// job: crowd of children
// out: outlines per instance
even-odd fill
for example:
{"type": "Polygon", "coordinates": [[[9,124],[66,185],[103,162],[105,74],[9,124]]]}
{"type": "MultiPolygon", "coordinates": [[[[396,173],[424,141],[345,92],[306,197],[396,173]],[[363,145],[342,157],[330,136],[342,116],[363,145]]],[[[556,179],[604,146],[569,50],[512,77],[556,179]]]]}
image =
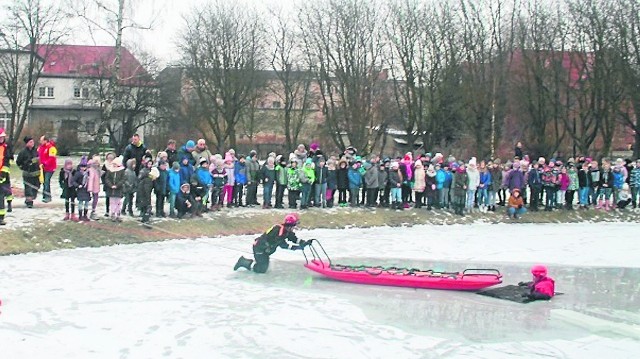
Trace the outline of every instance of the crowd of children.
{"type": "Polygon", "coordinates": [[[301,144],[289,155],[270,153],[262,160],[254,150],[244,156],[231,149],[223,154],[211,154],[203,140],[189,141],[178,150],[174,141],[154,156],[135,138],[123,157],[106,154],[104,164],[99,156],[83,157],[76,166],[68,159],[59,173],[59,182],[65,202],[65,220],[86,221],[99,218],[96,212],[100,196],[107,198],[105,215],[113,221],[120,221],[123,214],[134,216],[134,209],[138,210],[143,222],[148,222],[151,215],[178,218],[200,216],[207,211],[218,211],[225,207],[249,207],[303,209],[311,207],[385,207],[397,210],[416,208],[451,210],[459,215],[477,212],[495,212],[497,206],[514,219],[530,211],[547,211],[595,208],[607,211],[617,208],[637,207],[640,184],[640,160],[634,162],[603,158],[600,162],[584,157],[562,160],[540,158],[533,160],[519,153],[503,163],[500,159],[478,161],[474,156],[465,162],[439,153],[407,154],[396,158],[382,158],[376,154],[363,159],[352,146],[337,155],[325,155],[316,142],[309,147],[301,144]],[[258,189],[262,188],[262,205],[258,201],[258,189]]]}

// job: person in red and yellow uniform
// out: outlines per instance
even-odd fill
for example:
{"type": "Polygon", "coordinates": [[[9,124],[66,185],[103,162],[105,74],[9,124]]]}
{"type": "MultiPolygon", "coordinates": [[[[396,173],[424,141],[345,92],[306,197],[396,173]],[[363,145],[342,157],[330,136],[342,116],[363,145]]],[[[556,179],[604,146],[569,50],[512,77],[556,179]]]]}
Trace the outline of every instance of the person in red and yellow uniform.
{"type": "Polygon", "coordinates": [[[38,148],[38,153],[43,172],[44,179],[43,182],[43,197],[42,201],[46,203],[51,201],[51,189],[50,185],[51,179],[57,167],[57,149],[54,142],[46,136],[40,136],[40,144],[38,148]]]}
{"type": "Polygon", "coordinates": [[[297,214],[292,213],[285,216],[283,223],[274,225],[259,237],[255,239],[253,246],[254,260],[248,259],[241,256],[234,267],[234,270],[241,268],[252,270],[256,273],[265,273],[269,266],[270,255],[274,253],[278,247],[293,250],[300,250],[310,244],[311,240],[307,241],[298,239],[292,229],[297,225],[299,220],[297,214]]]}
{"type": "Polygon", "coordinates": [[[6,213],[12,211],[12,199],[13,201],[10,178],[10,162],[13,158],[12,148],[8,143],[6,137],[7,136],[4,128],[0,128],[0,225],[5,225],[6,223],[4,220],[6,213]],[[5,205],[5,200],[6,202],[6,208],[5,205]]]}

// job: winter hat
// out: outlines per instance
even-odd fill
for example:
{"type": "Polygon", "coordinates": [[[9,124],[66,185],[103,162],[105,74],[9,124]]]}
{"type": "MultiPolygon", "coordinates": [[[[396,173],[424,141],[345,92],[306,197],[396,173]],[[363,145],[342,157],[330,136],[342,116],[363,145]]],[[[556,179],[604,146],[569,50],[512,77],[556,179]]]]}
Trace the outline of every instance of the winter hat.
{"type": "Polygon", "coordinates": [[[88,165],[88,161],[86,156],[83,156],[80,161],[79,166],[80,167],[87,167],[88,165]]]}
{"type": "Polygon", "coordinates": [[[624,164],[624,160],[621,158],[617,158],[615,162],[616,166],[623,166],[624,164]]]}
{"type": "Polygon", "coordinates": [[[180,168],[180,164],[178,162],[174,162],[172,166],[172,168],[175,172],[175,170],[179,170],[180,168]]]}
{"type": "Polygon", "coordinates": [[[310,149],[313,151],[317,151],[315,150],[319,149],[319,144],[315,142],[310,144],[310,149]]]}
{"type": "Polygon", "coordinates": [[[455,162],[454,162],[450,164],[450,168],[454,171],[456,171],[459,167],[459,165],[455,162]]]}
{"type": "Polygon", "coordinates": [[[471,157],[471,158],[468,163],[468,166],[473,167],[475,167],[477,165],[477,161],[476,157],[471,157]]]}
{"type": "Polygon", "coordinates": [[[99,167],[100,165],[100,156],[96,155],[94,155],[91,160],[88,161],[88,165],[91,166],[99,167]]]}
{"type": "Polygon", "coordinates": [[[313,163],[312,159],[308,158],[305,160],[305,165],[309,165],[313,164],[313,163]]]}
{"type": "Polygon", "coordinates": [[[414,165],[415,165],[416,168],[422,168],[423,166],[422,162],[421,160],[417,160],[414,165]]]}
{"type": "Polygon", "coordinates": [[[0,137],[6,137],[6,133],[4,128],[0,128],[0,137]]]}
{"type": "MultiPolygon", "coordinates": [[[[122,167],[122,163],[123,159],[122,156],[117,156],[111,163],[112,167],[117,168],[122,167]]],[[[94,158],[95,160],[95,157],[94,158]]]]}
{"type": "Polygon", "coordinates": [[[158,167],[162,165],[166,165],[169,164],[165,161],[162,160],[158,162],[158,167]]]}
{"type": "Polygon", "coordinates": [[[192,149],[195,148],[195,142],[192,140],[188,140],[186,143],[185,147],[188,149],[192,149]]]}
{"type": "Polygon", "coordinates": [[[150,171],[149,176],[154,180],[160,177],[159,171],[157,167],[153,167],[150,171]]]}
{"type": "Polygon", "coordinates": [[[538,160],[538,163],[542,165],[544,165],[546,163],[546,159],[544,157],[540,157],[538,160]]]}
{"type": "Polygon", "coordinates": [[[32,138],[34,137],[29,136],[25,136],[23,139],[23,140],[25,144],[34,139],[32,138]]]}
{"type": "Polygon", "coordinates": [[[399,168],[399,163],[395,161],[392,161],[391,164],[390,163],[391,168],[395,169],[399,168]]]}
{"type": "Polygon", "coordinates": [[[201,157],[199,161],[199,165],[202,165],[204,163],[208,163],[208,161],[205,157],[201,157]]]}
{"type": "Polygon", "coordinates": [[[190,184],[188,183],[184,183],[179,187],[181,188],[185,187],[190,188],[190,184]]]}
{"type": "Polygon", "coordinates": [[[65,168],[71,166],[73,166],[73,161],[70,159],[66,159],[64,162],[64,166],[65,168]]]}

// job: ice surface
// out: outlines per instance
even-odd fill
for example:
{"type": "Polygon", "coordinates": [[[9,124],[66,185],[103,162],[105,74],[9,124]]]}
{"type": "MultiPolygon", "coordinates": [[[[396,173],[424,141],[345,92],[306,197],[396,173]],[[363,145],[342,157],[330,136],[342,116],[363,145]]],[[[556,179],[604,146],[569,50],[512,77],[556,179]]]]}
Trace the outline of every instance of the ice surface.
{"type": "Polygon", "coordinates": [[[0,349],[0,358],[329,358],[557,358],[633,358],[640,352],[640,244],[637,235],[640,224],[420,226],[409,228],[389,228],[300,231],[301,238],[319,238],[334,261],[346,264],[376,264],[454,270],[480,266],[500,268],[507,284],[529,279],[528,268],[533,263],[547,263],[562,295],[549,302],[540,302],[524,305],[468,293],[354,285],[326,280],[303,268],[304,259],[300,252],[278,251],[273,257],[268,275],[231,270],[238,256],[249,252],[253,236],[242,236],[60,251],[50,253],[0,257],[0,349]]]}

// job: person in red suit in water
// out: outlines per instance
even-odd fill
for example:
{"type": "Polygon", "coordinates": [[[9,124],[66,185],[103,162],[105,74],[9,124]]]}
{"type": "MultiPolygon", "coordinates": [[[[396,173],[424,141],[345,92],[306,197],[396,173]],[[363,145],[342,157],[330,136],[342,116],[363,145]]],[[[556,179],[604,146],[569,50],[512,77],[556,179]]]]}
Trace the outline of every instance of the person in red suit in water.
{"type": "Polygon", "coordinates": [[[273,226],[265,232],[259,237],[255,239],[253,246],[254,260],[248,259],[241,256],[234,267],[234,270],[241,268],[252,270],[256,273],[265,273],[269,266],[270,255],[274,253],[278,247],[293,250],[300,250],[305,248],[312,240],[307,241],[298,239],[292,229],[300,222],[297,214],[293,213],[286,215],[282,224],[277,224],[273,226]]]}
{"type": "Polygon", "coordinates": [[[526,286],[530,289],[529,293],[521,295],[529,300],[527,301],[542,300],[550,300],[555,294],[555,283],[553,279],[547,276],[547,268],[542,265],[536,265],[532,267],[531,272],[533,276],[533,282],[521,282],[517,285],[526,286]]]}

